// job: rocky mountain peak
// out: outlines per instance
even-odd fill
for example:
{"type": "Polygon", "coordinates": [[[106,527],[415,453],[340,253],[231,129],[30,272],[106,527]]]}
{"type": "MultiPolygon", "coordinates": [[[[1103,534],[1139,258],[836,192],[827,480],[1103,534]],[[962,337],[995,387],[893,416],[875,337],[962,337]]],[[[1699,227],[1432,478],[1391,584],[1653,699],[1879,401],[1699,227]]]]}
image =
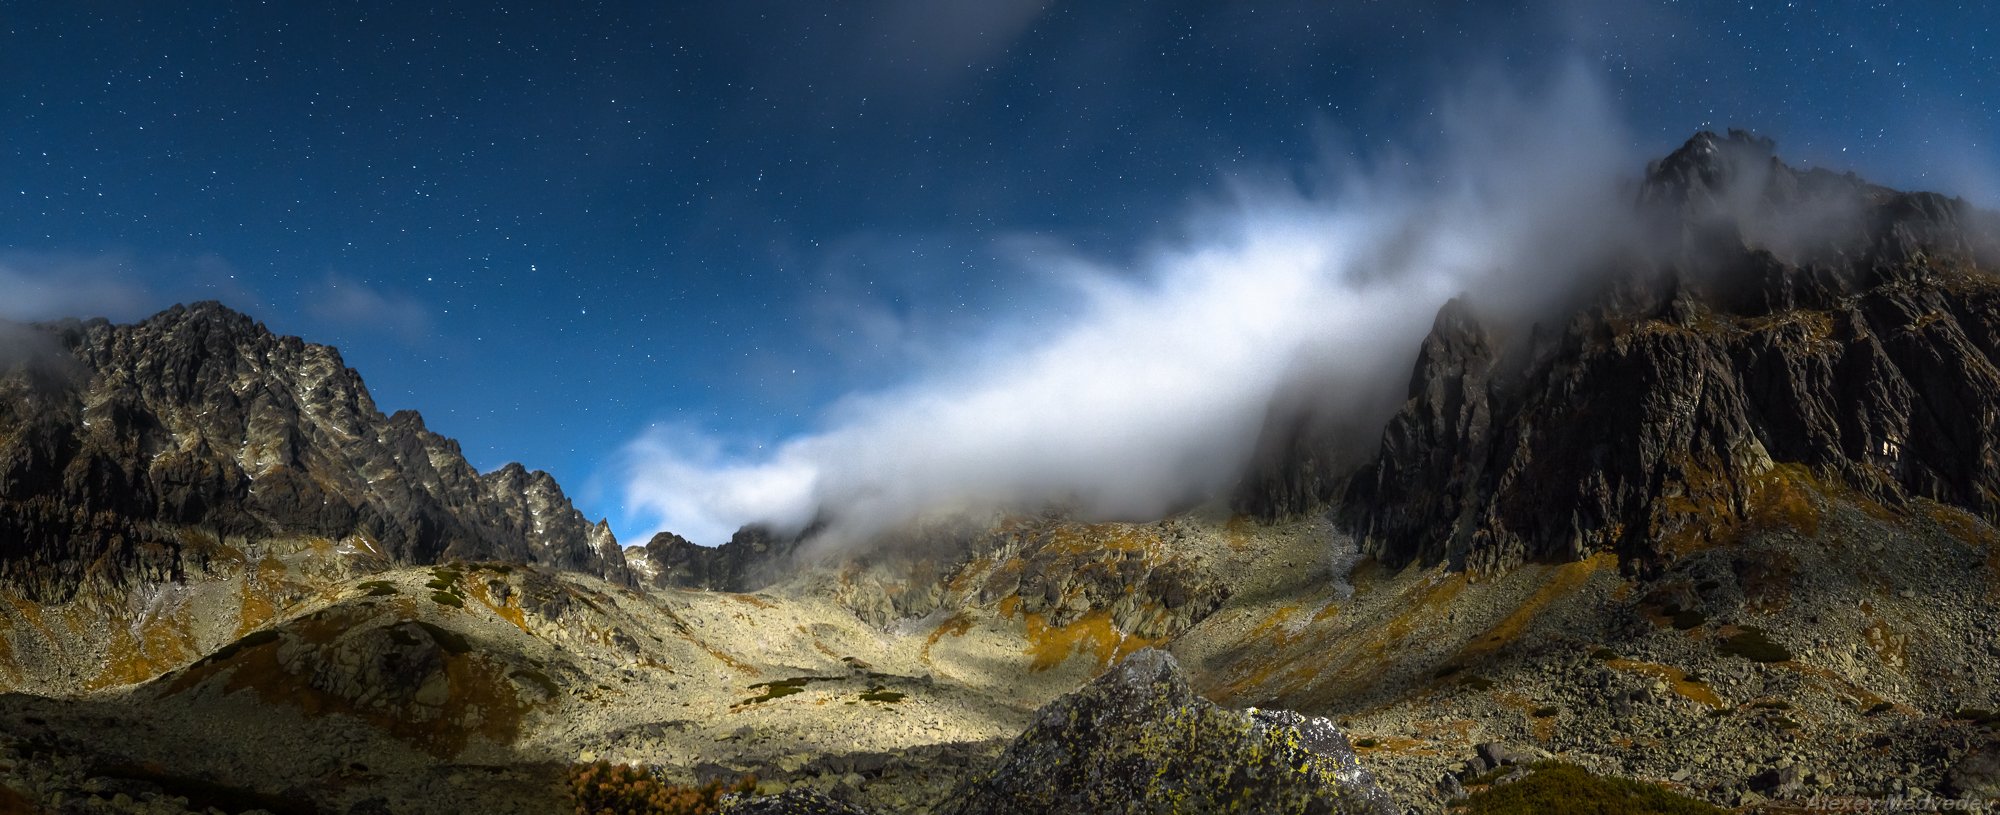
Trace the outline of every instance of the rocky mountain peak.
{"type": "Polygon", "coordinates": [[[22,583],[41,596],[64,597],[85,580],[171,579],[185,574],[202,543],[282,537],[362,540],[393,559],[417,564],[453,559],[498,559],[553,564],[622,581],[629,578],[621,555],[572,506],[552,478],[516,465],[482,476],[467,463],[457,443],[430,431],[413,410],[383,416],[358,375],[333,348],[274,334],[251,318],[212,301],[171,308],[133,325],[115,325],[99,320],[10,327],[9,336],[27,337],[45,360],[0,370],[0,578],[22,583]],[[61,376],[37,374],[53,366],[61,376]]]}
{"type": "Polygon", "coordinates": [[[1698,132],[1667,157],[1649,163],[1641,190],[1641,200],[1697,208],[1712,206],[1751,185],[1760,185],[1769,178],[1773,169],[1784,167],[1775,156],[1775,141],[1743,130],[1731,129],[1723,137],[1706,130],[1698,132]]]}
{"type": "MultiPolygon", "coordinates": [[[[1610,551],[1637,568],[1653,568],[1772,520],[1773,508],[1803,490],[1831,490],[1894,507],[1917,497],[1967,509],[1990,521],[2000,520],[2000,456],[1990,452],[2000,429],[2000,234],[2000,217],[1936,194],[1899,192],[1825,170],[1795,170],[1776,158],[1770,140],[1736,131],[1699,134],[1648,169],[1636,211],[1661,227],[1590,281],[1571,309],[1534,326],[1506,326],[1506,334],[1535,340],[1501,347],[1470,303],[1447,304],[1418,352],[1405,404],[1382,431],[1380,448],[1336,498],[1369,553],[1389,563],[1446,562],[1473,569],[1505,569],[1525,561],[1566,561],[1610,551]]],[[[1287,484],[1329,483],[1323,471],[1295,468],[1252,484],[1291,505],[1287,484]]]]}

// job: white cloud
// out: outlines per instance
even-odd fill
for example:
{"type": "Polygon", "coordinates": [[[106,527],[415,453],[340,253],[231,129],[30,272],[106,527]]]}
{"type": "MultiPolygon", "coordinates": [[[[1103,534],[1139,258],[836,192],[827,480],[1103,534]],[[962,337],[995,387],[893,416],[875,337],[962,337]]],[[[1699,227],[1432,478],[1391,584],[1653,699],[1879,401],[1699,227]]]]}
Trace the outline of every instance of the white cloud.
{"type": "Polygon", "coordinates": [[[0,259],[0,317],[18,321],[37,321],[64,317],[130,319],[141,315],[156,298],[142,285],[132,280],[128,262],[118,255],[13,254],[0,259]]]}
{"type": "Polygon", "coordinates": [[[723,444],[685,427],[651,431],[627,447],[624,459],[626,510],[702,543],[718,544],[740,523],[762,522],[793,530],[822,519],[831,541],[858,541],[932,511],[1030,508],[1059,501],[1087,516],[1143,518],[1227,489],[1242,473],[1273,399],[1308,377],[1326,412],[1378,425],[1400,396],[1416,347],[1444,300],[1466,291],[1498,311],[1532,311],[1562,293],[1615,222],[1618,177],[1634,172],[1629,145],[1596,83],[1573,69],[1530,97],[1501,82],[1482,83],[1441,106],[1444,144],[1436,162],[1329,172],[1324,193],[1307,194],[1290,184],[1238,183],[1228,198],[1193,213],[1182,238],[1151,247],[1132,268],[1107,268],[1077,257],[1043,256],[1031,261],[1061,268],[1072,282],[1061,306],[998,321],[975,343],[916,373],[902,387],[850,395],[829,411],[818,430],[762,447],[723,444]]]}
{"type": "Polygon", "coordinates": [[[355,327],[386,332],[408,342],[420,342],[432,334],[432,321],[429,309],[414,297],[403,293],[375,288],[365,282],[334,273],[329,273],[306,300],[305,309],[315,319],[346,327],[355,327]]]}

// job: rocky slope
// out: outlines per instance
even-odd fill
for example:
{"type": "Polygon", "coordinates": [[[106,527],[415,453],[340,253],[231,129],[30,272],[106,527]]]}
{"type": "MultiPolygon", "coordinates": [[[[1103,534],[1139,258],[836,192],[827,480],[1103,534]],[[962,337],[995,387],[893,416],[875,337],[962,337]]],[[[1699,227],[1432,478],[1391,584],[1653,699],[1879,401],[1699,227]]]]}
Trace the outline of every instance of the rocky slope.
{"type": "Polygon", "coordinates": [[[429,431],[414,411],[383,416],[358,377],[332,348],[272,334],[262,326],[213,302],[170,309],[135,325],[72,321],[6,329],[10,351],[0,372],[0,580],[38,602],[64,601],[90,580],[115,585],[188,579],[230,550],[274,538],[349,541],[398,563],[430,563],[453,559],[488,559],[543,564],[625,580],[624,560],[606,525],[586,522],[549,476],[513,465],[482,476],[467,463],[455,442],[429,431]]]}

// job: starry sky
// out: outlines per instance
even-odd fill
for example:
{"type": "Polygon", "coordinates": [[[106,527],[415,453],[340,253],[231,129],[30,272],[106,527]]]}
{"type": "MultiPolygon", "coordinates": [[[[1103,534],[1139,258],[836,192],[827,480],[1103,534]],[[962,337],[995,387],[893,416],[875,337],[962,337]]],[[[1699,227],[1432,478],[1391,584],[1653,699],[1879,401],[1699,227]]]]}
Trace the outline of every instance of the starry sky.
{"type": "Polygon", "coordinates": [[[960,338],[1061,316],[1045,253],[1094,258],[1112,266],[1185,225],[1183,213],[1241,176],[1279,177],[1346,159],[1422,166],[1437,138],[1440,95],[1580,67],[1612,100],[1637,171],[1699,128],[1748,127],[1775,137],[1786,158],[2000,205],[2000,11],[1986,4],[1931,2],[1231,2],[1067,3],[1038,0],[864,0],[852,3],[159,3],[0,1],[0,317],[141,316],[175,302],[217,298],[284,332],[339,346],[386,411],[414,407],[484,470],[514,459],[555,474],[591,517],[607,516],[627,541],[649,523],[623,501],[612,463],[645,428],[672,422],[755,448],[815,428],[850,395],[896,385],[960,338]]]}

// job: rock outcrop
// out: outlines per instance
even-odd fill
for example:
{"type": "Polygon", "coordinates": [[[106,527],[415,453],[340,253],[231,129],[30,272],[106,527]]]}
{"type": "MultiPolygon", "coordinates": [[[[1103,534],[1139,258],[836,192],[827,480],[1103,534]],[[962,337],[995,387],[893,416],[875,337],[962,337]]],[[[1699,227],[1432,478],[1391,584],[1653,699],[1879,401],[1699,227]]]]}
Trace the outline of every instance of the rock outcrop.
{"type": "Polygon", "coordinates": [[[1384,430],[1378,455],[1352,477],[1342,500],[1367,553],[1387,563],[1446,562],[1473,569],[1502,569],[1526,561],[1566,561],[1609,550],[1638,568],[1655,568],[1692,549],[1725,541],[1749,524],[1782,523],[1788,496],[1802,489],[1843,491],[1892,507],[1917,496],[1965,508],[1993,522],[2000,514],[2000,264],[2000,218],[1938,194],[1897,192],[1825,170],[1792,170],[1772,156],[1770,142],[1735,131],[1725,137],[1702,133],[1650,168],[1636,210],[1654,240],[1636,248],[1555,329],[1489,324],[1467,303],[1451,303],[1440,313],[1413,370],[1407,402],[1384,430]]]}
{"type": "Polygon", "coordinates": [[[482,476],[467,463],[456,442],[430,431],[414,411],[383,416],[360,379],[333,348],[273,334],[249,318],[213,302],[173,308],[135,325],[72,321],[8,328],[10,351],[0,372],[0,579],[41,600],[62,600],[88,579],[125,582],[177,579],[203,567],[214,546],[274,537],[358,539],[363,547],[403,563],[490,559],[546,564],[626,581],[624,559],[606,525],[586,522],[547,474],[512,465],[482,476]]]}
{"type": "Polygon", "coordinates": [[[715,547],[701,546],[670,532],[657,533],[646,545],[626,550],[636,571],[653,586],[737,592],[751,592],[765,587],[782,575],[785,567],[800,546],[804,535],[782,536],[764,526],[752,525],[739,529],[729,541],[715,547]]]}
{"type": "Polygon", "coordinates": [[[1051,812],[1358,813],[1391,813],[1393,807],[1332,722],[1285,711],[1228,711],[1194,695],[1171,654],[1144,648],[1089,685],[1040,709],[1030,727],[1007,749],[997,767],[966,785],[942,811],[958,815],[1042,814],[1051,812]]]}

